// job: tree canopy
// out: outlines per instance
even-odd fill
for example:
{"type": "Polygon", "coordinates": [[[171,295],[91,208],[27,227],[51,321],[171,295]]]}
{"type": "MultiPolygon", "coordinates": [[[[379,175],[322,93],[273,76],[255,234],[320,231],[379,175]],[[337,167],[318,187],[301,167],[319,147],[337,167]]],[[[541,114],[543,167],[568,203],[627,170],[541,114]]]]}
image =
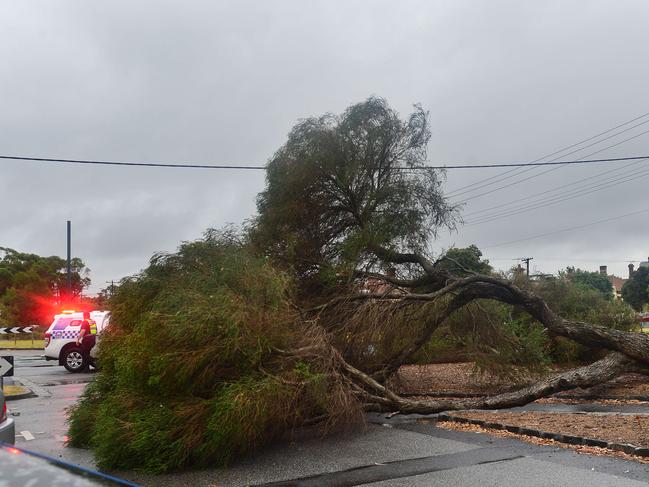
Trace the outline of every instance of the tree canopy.
{"type": "Polygon", "coordinates": [[[624,285],[622,288],[622,298],[635,309],[639,311],[649,302],[649,267],[640,267],[624,285]]]}
{"type": "Polygon", "coordinates": [[[574,283],[580,285],[599,291],[602,295],[608,299],[613,299],[614,296],[613,287],[607,276],[600,273],[587,271],[572,267],[568,267],[561,275],[562,275],[574,283]]]}
{"type": "MultiPolygon", "coordinates": [[[[31,325],[48,325],[57,308],[57,304],[66,299],[67,279],[65,260],[56,256],[44,257],[33,254],[19,252],[9,248],[0,248],[0,253],[4,254],[0,260],[0,322],[6,326],[31,325]]],[[[87,275],[88,270],[82,260],[75,257],[72,261],[72,298],[78,297],[90,281],[87,275]]]]}
{"type": "Polygon", "coordinates": [[[320,117],[303,120],[292,129],[285,144],[275,154],[268,163],[266,189],[259,195],[257,203],[259,214],[253,234],[254,240],[270,255],[305,275],[315,272],[323,266],[371,264],[376,261],[376,252],[409,250],[425,253],[430,238],[442,227],[453,228],[458,216],[456,208],[444,199],[441,187],[444,174],[440,171],[419,168],[425,165],[430,132],[427,112],[417,105],[413,113],[404,121],[382,98],[372,97],[350,107],[341,115],[326,114],[320,117]]]}

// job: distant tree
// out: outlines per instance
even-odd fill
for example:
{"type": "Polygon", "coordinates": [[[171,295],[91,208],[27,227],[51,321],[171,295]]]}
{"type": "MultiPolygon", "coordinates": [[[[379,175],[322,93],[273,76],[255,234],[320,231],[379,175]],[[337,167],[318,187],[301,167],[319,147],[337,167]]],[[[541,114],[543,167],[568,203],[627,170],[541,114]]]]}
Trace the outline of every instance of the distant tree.
{"type": "Polygon", "coordinates": [[[607,299],[613,299],[613,287],[607,276],[603,275],[600,273],[587,271],[572,267],[565,268],[567,269],[559,274],[576,284],[600,291],[607,299]]]}
{"type": "Polygon", "coordinates": [[[17,325],[39,324],[44,325],[49,324],[53,313],[57,310],[57,304],[74,299],[80,296],[83,290],[89,283],[88,270],[82,260],[77,258],[72,259],[72,296],[66,296],[67,284],[66,261],[57,256],[44,257],[33,254],[23,253],[7,248],[0,248],[0,253],[4,254],[0,261],[0,307],[3,311],[3,321],[10,324],[17,325]]]}
{"type": "Polygon", "coordinates": [[[438,267],[440,271],[446,271],[455,276],[465,276],[472,273],[485,274],[491,274],[492,268],[488,260],[482,258],[482,253],[477,246],[473,244],[465,248],[454,248],[450,249],[444,254],[444,258],[439,262],[438,267]]]}
{"type": "Polygon", "coordinates": [[[649,303],[649,267],[642,267],[635,271],[632,277],[626,282],[622,288],[622,296],[625,301],[638,311],[642,310],[643,306],[649,303]]]}

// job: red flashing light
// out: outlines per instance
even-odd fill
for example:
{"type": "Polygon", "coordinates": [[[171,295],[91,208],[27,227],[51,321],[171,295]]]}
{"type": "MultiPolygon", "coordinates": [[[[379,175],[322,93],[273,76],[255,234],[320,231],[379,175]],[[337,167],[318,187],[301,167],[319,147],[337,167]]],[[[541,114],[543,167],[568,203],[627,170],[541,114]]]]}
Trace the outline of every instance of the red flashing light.
{"type": "Polygon", "coordinates": [[[6,447],[6,449],[9,453],[16,454],[20,454],[23,453],[19,450],[15,448],[11,447],[6,447]]]}

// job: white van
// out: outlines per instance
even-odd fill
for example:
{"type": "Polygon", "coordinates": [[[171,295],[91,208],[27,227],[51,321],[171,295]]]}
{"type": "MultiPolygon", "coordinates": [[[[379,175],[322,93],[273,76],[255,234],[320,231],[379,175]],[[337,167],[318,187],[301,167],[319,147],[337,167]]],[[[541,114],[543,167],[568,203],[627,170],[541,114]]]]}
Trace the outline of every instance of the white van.
{"type": "MultiPolygon", "coordinates": [[[[55,316],[54,320],[48,329],[45,334],[45,360],[58,360],[59,364],[64,366],[69,372],[79,372],[85,370],[90,365],[95,366],[93,357],[96,355],[91,351],[90,364],[85,360],[80,347],[76,345],[76,340],[79,335],[81,324],[83,320],[83,313],[75,311],[66,311],[55,316]]],[[[90,318],[95,321],[97,328],[97,337],[108,324],[109,320],[109,313],[106,311],[90,311],[90,318]]]]}

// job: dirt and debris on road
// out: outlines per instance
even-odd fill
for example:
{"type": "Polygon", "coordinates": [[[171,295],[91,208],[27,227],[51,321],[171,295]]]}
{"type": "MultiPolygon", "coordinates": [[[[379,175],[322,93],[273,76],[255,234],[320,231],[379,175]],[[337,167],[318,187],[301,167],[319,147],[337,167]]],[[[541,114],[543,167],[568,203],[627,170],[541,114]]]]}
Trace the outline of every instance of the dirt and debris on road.
{"type": "Polygon", "coordinates": [[[451,421],[441,421],[436,424],[442,428],[449,429],[457,431],[470,432],[482,434],[487,434],[500,437],[512,438],[543,446],[553,446],[575,450],[577,453],[601,456],[611,456],[642,463],[649,464],[649,458],[631,455],[619,451],[615,451],[605,448],[595,447],[580,445],[573,445],[556,441],[551,439],[546,439],[509,432],[510,431],[489,429],[484,427],[470,424],[464,424],[451,421]]]}
{"type": "Polygon", "coordinates": [[[649,415],[621,414],[550,413],[542,412],[504,412],[468,411],[454,414],[458,416],[521,427],[556,433],[602,440],[612,443],[628,443],[642,447],[649,447],[649,415]]]}
{"type": "MultiPolygon", "coordinates": [[[[450,397],[466,395],[485,395],[506,392],[526,385],[526,381],[514,382],[506,380],[490,375],[478,374],[472,362],[411,365],[401,367],[388,384],[398,393],[412,395],[446,395],[450,397]]],[[[613,380],[587,389],[576,389],[559,393],[553,396],[557,398],[578,398],[591,399],[599,397],[604,398],[632,399],[649,398],[649,377],[638,374],[625,374],[613,380]]]]}
{"type": "Polygon", "coordinates": [[[464,362],[462,363],[449,363],[402,366],[391,380],[390,384],[398,393],[415,394],[422,394],[467,393],[484,394],[498,392],[509,389],[515,384],[510,383],[491,376],[477,374],[473,362],[464,362]]]}
{"type": "MultiPolygon", "coordinates": [[[[601,440],[611,443],[631,444],[649,448],[649,415],[608,413],[604,414],[529,411],[525,412],[481,411],[453,412],[458,416],[555,433],[601,440]]],[[[431,395],[438,397],[456,397],[495,394],[513,390],[525,386],[524,380],[518,383],[476,373],[475,365],[470,362],[403,366],[391,381],[391,386],[403,394],[413,395],[418,399],[429,399],[431,395]]],[[[649,403],[645,399],[649,399],[649,377],[637,374],[625,374],[609,382],[585,389],[580,388],[560,393],[535,401],[539,403],[594,403],[613,406],[649,403]]],[[[440,421],[437,425],[449,429],[486,433],[498,436],[513,437],[541,445],[555,445],[589,454],[615,456],[649,464],[649,459],[613,451],[609,449],[579,445],[569,445],[550,439],[537,438],[500,430],[489,429],[475,425],[460,424],[456,422],[440,421]]]]}

